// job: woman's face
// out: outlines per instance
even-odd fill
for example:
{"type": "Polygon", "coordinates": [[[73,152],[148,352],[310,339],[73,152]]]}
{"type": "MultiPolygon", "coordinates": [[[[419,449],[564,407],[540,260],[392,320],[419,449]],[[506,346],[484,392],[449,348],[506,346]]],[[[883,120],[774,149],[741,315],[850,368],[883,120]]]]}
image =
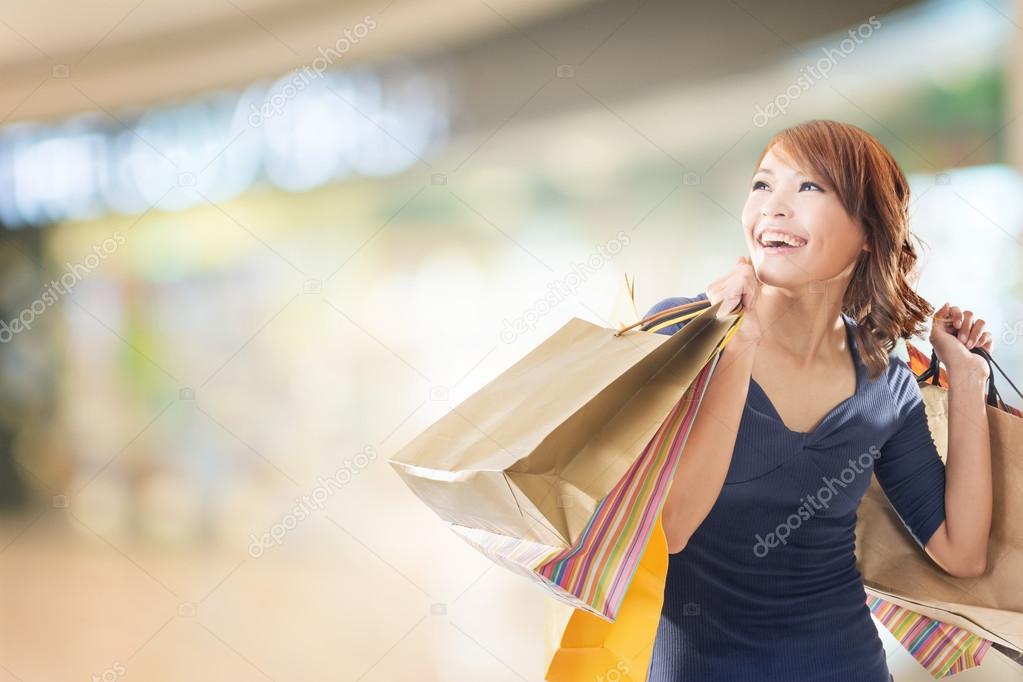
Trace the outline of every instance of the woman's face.
{"type": "Polygon", "coordinates": [[[799,169],[788,165],[771,149],[766,154],[752,180],[742,216],[745,237],[757,276],[764,284],[789,289],[800,289],[812,282],[819,282],[850,275],[860,252],[867,249],[865,230],[847,214],[833,188],[826,185],[824,179],[808,176],[799,169]],[[760,241],[762,233],[765,241],[783,239],[794,245],[764,246],[760,241]]]}

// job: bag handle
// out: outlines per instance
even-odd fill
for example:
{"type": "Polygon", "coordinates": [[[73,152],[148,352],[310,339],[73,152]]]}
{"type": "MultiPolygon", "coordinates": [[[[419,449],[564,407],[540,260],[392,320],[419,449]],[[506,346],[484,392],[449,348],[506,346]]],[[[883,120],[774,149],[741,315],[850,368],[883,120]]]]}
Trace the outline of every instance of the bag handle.
{"type": "Polygon", "coordinates": [[[643,331],[654,331],[691,318],[696,316],[711,305],[708,299],[700,299],[690,302],[671,307],[642,319],[615,332],[616,337],[636,327],[643,327],[643,331]]]}
{"type": "MultiPolygon", "coordinates": [[[[971,348],[970,352],[976,353],[985,359],[989,366],[988,388],[986,402],[990,405],[1000,409],[1004,408],[1004,401],[996,387],[994,369],[997,368],[1000,374],[1022,399],[1023,395],[1000,366],[994,360],[988,352],[981,347],[971,348]]],[[[924,372],[917,376],[918,383],[924,383],[929,380],[932,385],[940,386],[940,362],[934,349],[932,347],[929,367],[924,372]]]]}
{"type": "Polygon", "coordinates": [[[998,371],[1014,391],[1023,399],[1023,392],[1015,385],[1004,371],[987,351],[982,348],[973,348],[971,351],[979,354],[986,359],[989,365],[990,372],[989,381],[993,386],[994,378],[993,368],[997,368],[998,371]]]}

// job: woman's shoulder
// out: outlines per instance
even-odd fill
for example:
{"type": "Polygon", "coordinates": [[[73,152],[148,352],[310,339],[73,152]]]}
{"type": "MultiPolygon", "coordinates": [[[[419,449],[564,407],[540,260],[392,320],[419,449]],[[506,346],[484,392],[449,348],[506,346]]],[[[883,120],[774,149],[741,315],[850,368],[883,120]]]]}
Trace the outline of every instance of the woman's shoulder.
{"type": "Polygon", "coordinates": [[[917,377],[907,361],[903,356],[904,352],[897,343],[895,348],[888,353],[888,365],[884,374],[885,383],[889,389],[896,408],[900,414],[907,412],[918,403],[922,401],[922,395],[917,377]]]}
{"type": "MultiPolygon", "coordinates": [[[[701,292],[693,296],[676,296],[663,299],[650,308],[644,317],[644,319],[676,306],[700,300],[708,300],[707,292],[701,292]]],[[[681,322],[656,330],[659,333],[669,335],[673,334],[682,328],[685,322],[681,322]]]]}
{"type": "Polygon", "coordinates": [[[680,296],[670,297],[663,299],[654,305],[647,313],[644,317],[648,317],[658,313],[669,308],[698,300],[708,300],[707,292],[701,292],[693,296],[680,296]]]}

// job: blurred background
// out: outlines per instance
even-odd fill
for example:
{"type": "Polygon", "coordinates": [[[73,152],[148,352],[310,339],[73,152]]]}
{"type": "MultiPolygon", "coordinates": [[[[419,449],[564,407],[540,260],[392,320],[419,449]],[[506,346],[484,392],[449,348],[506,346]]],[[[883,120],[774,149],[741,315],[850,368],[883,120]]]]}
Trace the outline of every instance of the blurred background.
{"type": "MultiPolygon", "coordinates": [[[[0,682],[48,680],[541,680],[543,593],[474,552],[412,495],[386,462],[403,444],[575,316],[611,326],[636,314],[623,304],[624,274],[634,277],[638,313],[665,297],[698,293],[745,252],[739,220],[753,163],[772,133],[809,118],[833,118],[864,127],[891,149],[912,182],[914,231],[927,242],[919,291],[937,307],[947,299],[982,312],[996,340],[996,358],[1011,376],[1023,378],[1023,241],[1023,21],[1019,3],[1007,0],[714,3],[620,0],[194,0],[0,1],[0,640],[0,682]]],[[[995,653],[957,680],[1016,679],[1022,671],[995,653]]],[[[883,630],[896,680],[931,679],[883,630]]]]}

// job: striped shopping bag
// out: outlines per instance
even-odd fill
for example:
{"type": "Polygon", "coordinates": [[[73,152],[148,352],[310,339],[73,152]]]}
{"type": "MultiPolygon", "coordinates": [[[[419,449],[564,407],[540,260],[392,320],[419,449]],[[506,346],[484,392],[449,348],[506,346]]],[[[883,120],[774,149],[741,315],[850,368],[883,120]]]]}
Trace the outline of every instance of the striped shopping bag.
{"type": "Polygon", "coordinates": [[[937,680],[980,665],[985,655],[992,646],[992,642],[961,628],[932,619],[874,595],[868,595],[866,603],[871,612],[914,658],[937,680]]]}

